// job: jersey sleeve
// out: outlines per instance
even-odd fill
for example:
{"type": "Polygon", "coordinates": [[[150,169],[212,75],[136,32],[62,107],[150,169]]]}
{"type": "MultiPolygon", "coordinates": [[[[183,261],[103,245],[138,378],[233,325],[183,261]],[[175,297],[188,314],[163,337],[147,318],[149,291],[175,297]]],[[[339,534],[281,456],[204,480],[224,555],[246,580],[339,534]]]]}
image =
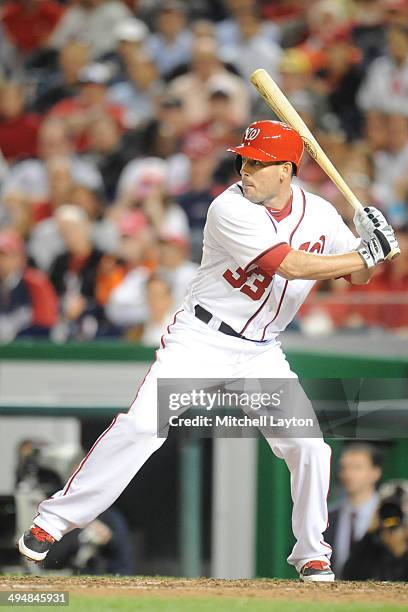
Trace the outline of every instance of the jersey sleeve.
{"type": "Polygon", "coordinates": [[[263,206],[250,203],[239,196],[232,196],[228,199],[215,200],[209,210],[207,220],[209,235],[232,256],[239,266],[245,270],[254,265],[266,255],[268,255],[268,260],[277,268],[291,248],[285,240],[280,237],[278,229],[263,206]]]}

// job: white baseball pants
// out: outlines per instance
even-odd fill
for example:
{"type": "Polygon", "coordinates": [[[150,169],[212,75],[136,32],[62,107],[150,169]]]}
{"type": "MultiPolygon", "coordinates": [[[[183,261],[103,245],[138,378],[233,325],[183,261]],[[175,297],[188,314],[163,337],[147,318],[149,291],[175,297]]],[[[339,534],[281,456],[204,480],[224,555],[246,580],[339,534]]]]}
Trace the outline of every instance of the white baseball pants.
{"type": "MultiPolygon", "coordinates": [[[[58,540],[65,534],[77,527],[84,527],[113,503],[152,454],[161,447],[166,439],[157,437],[157,378],[297,378],[291,370],[278,342],[257,343],[225,335],[212,329],[189,312],[180,311],[168,327],[156,354],[156,358],[145,377],[128,412],[118,414],[106,430],[101,434],[62,490],[40,503],[34,522],[58,540]]],[[[331,554],[331,547],[324,542],[323,533],[326,529],[328,520],[327,503],[330,475],[330,448],[321,437],[307,438],[282,438],[268,437],[267,441],[275,455],[285,461],[291,473],[291,493],[293,502],[292,525],[296,543],[287,561],[299,571],[303,564],[312,559],[327,561],[331,554]]]]}

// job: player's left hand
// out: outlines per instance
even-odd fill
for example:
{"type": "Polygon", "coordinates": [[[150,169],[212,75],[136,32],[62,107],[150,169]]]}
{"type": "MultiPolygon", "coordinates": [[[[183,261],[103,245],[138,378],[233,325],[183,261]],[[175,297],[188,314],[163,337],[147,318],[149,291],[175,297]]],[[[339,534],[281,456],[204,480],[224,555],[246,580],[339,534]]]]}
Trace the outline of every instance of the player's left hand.
{"type": "Polygon", "coordinates": [[[360,209],[355,212],[353,220],[357,231],[360,236],[365,242],[369,242],[375,235],[375,230],[382,230],[389,225],[382,212],[373,206],[368,206],[363,209],[360,209]]]}

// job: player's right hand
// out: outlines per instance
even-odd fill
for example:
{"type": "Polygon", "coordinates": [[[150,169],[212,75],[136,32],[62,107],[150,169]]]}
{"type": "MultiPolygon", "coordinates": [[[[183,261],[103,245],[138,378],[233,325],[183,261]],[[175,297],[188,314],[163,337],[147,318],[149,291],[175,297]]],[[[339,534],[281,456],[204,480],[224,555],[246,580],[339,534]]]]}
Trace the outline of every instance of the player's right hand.
{"type": "Polygon", "coordinates": [[[374,236],[375,229],[383,230],[388,224],[388,222],[380,210],[373,206],[368,206],[363,209],[358,209],[355,213],[353,219],[356,229],[359,235],[365,242],[369,242],[374,236]]]}
{"type": "Polygon", "coordinates": [[[369,269],[384,261],[394,249],[399,249],[399,245],[393,229],[390,225],[387,225],[381,229],[375,229],[373,237],[367,242],[363,240],[358,250],[358,252],[363,259],[369,269]]]}

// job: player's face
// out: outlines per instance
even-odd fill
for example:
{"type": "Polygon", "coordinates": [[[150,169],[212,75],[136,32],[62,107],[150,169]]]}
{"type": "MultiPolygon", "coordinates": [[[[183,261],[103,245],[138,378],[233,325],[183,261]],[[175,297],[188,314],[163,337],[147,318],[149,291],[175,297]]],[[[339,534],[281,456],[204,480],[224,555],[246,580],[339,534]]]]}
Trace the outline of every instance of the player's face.
{"type": "Polygon", "coordinates": [[[252,202],[257,203],[267,202],[279,195],[282,188],[283,183],[291,180],[291,166],[290,162],[263,162],[243,157],[241,169],[240,173],[245,197],[252,202]]]}

